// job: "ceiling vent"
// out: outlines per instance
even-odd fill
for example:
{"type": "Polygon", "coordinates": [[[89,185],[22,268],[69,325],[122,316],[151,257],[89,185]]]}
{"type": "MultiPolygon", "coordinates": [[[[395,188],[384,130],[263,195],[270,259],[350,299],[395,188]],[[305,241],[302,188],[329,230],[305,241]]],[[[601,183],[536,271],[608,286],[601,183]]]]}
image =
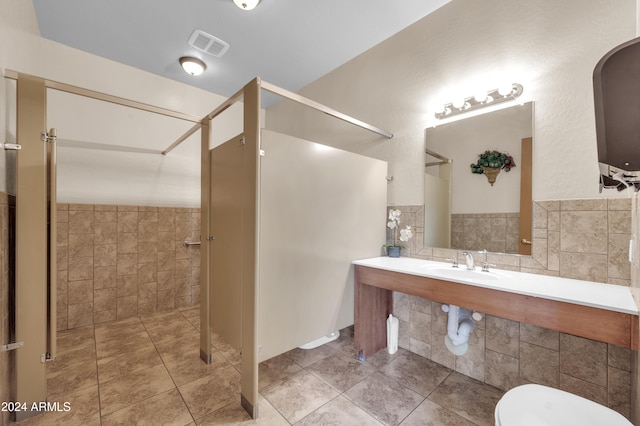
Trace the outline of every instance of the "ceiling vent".
{"type": "Polygon", "coordinates": [[[211,35],[200,30],[195,30],[190,37],[188,43],[189,45],[198,50],[207,54],[217,57],[221,57],[229,48],[229,44],[211,35]]]}

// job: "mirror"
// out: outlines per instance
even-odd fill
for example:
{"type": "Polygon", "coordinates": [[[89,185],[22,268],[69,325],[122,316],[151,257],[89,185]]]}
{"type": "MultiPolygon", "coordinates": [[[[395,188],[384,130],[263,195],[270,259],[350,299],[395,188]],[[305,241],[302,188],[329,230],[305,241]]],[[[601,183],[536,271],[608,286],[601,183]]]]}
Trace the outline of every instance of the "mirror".
{"type": "Polygon", "coordinates": [[[531,152],[533,121],[533,102],[526,103],[426,129],[425,134],[426,159],[425,166],[424,246],[470,250],[484,250],[502,253],[531,254],[531,152]],[[507,167],[500,168],[494,183],[490,183],[490,170],[485,167],[499,165],[493,157],[486,162],[482,161],[481,168],[477,167],[480,155],[487,151],[496,151],[513,157],[515,164],[509,171],[507,167]]]}

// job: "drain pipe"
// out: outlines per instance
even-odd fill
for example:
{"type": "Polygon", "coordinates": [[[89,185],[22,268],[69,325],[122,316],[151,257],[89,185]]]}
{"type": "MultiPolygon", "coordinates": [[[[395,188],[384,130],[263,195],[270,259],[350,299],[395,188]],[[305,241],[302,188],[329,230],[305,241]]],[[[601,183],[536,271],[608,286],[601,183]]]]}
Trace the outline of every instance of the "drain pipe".
{"type": "Polygon", "coordinates": [[[448,312],[448,319],[447,334],[445,337],[445,344],[449,351],[456,355],[462,355],[468,351],[468,343],[469,337],[475,327],[475,322],[472,316],[472,312],[468,309],[459,307],[455,305],[443,305],[441,309],[445,312],[448,312]]]}

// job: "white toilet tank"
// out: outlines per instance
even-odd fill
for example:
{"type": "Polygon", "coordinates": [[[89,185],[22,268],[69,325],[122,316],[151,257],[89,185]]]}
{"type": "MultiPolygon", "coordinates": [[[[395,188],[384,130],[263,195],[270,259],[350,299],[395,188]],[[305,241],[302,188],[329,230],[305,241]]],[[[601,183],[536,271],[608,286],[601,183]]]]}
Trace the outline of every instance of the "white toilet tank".
{"type": "Polygon", "coordinates": [[[625,417],[615,411],[594,402],[570,393],[552,388],[535,384],[527,384],[509,390],[499,401],[495,410],[495,426],[629,426],[633,426],[625,417]]]}

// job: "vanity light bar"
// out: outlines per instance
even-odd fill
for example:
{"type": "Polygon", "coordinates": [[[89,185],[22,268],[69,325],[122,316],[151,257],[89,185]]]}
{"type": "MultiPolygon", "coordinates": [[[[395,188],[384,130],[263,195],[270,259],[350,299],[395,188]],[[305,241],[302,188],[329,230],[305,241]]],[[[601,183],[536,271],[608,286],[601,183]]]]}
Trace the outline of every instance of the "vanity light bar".
{"type": "Polygon", "coordinates": [[[459,114],[464,113],[485,107],[516,99],[523,93],[523,85],[516,83],[512,83],[511,90],[505,90],[499,88],[488,91],[484,99],[476,95],[464,99],[464,101],[459,103],[453,102],[445,104],[442,110],[434,114],[437,119],[444,119],[459,114]]]}

